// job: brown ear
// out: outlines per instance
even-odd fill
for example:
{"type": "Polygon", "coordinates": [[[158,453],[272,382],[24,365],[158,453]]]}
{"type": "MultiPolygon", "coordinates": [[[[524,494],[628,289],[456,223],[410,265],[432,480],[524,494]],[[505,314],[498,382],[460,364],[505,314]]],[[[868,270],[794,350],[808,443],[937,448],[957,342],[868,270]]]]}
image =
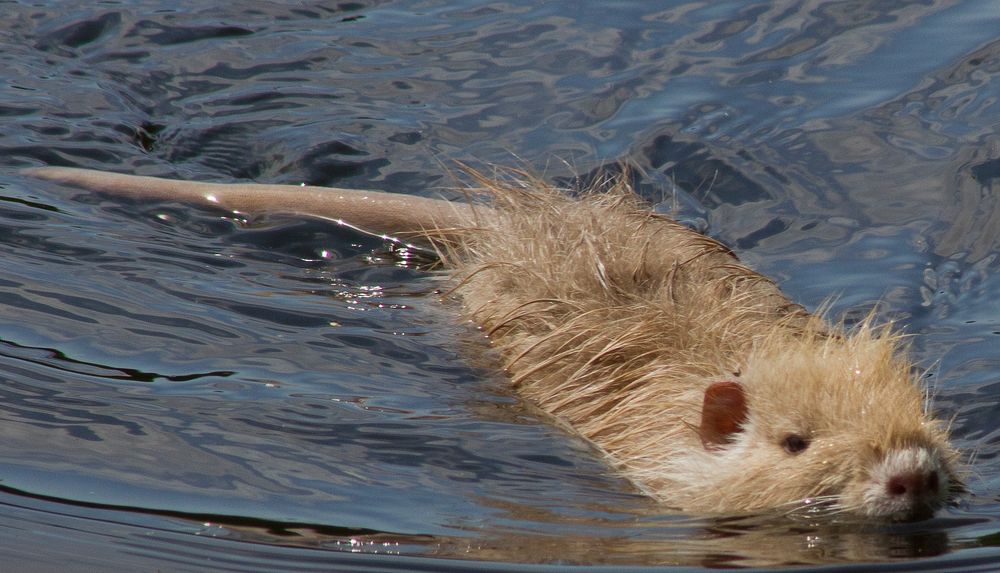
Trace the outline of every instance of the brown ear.
{"type": "Polygon", "coordinates": [[[747,408],[744,390],[741,384],[733,381],[725,381],[711,384],[705,391],[702,410],[701,423],[699,429],[700,437],[704,447],[709,450],[718,448],[732,441],[735,434],[741,431],[741,427],[747,416],[747,408]]]}

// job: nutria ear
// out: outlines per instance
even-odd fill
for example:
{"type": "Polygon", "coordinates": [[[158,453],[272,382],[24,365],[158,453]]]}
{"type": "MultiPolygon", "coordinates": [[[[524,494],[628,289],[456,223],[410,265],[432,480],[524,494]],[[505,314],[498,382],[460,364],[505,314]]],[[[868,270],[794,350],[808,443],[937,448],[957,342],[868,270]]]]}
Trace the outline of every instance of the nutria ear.
{"type": "Polygon", "coordinates": [[[747,408],[744,390],[740,383],[732,381],[712,383],[706,390],[704,396],[699,434],[704,447],[709,450],[718,448],[732,441],[734,435],[742,430],[741,426],[745,422],[747,415],[747,408]]]}

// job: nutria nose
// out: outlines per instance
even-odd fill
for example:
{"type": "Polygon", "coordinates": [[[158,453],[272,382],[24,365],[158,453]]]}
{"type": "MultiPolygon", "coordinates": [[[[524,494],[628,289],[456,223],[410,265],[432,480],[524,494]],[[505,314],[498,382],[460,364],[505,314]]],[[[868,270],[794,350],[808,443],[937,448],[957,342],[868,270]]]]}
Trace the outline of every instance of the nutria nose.
{"type": "Polygon", "coordinates": [[[886,485],[886,490],[889,496],[894,497],[908,496],[912,499],[932,498],[937,496],[940,486],[938,473],[934,471],[926,472],[914,471],[895,475],[889,479],[886,485]]]}

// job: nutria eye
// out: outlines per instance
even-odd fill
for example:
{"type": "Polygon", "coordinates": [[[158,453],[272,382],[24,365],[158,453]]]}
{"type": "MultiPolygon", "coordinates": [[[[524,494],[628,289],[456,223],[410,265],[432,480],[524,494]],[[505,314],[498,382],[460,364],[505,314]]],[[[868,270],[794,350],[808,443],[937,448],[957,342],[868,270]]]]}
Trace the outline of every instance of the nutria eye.
{"type": "Polygon", "coordinates": [[[798,454],[807,449],[809,445],[808,439],[798,435],[792,434],[785,437],[782,442],[782,446],[785,451],[790,454],[798,454]]]}

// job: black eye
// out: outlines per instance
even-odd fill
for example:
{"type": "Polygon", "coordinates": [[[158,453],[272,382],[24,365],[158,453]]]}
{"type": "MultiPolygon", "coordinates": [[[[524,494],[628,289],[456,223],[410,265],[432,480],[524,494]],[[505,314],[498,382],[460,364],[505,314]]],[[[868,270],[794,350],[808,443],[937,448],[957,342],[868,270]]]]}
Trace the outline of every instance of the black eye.
{"type": "Polygon", "coordinates": [[[807,449],[810,443],[808,439],[798,435],[791,434],[782,439],[782,446],[785,451],[790,454],[798,454],[807,449]]]}

